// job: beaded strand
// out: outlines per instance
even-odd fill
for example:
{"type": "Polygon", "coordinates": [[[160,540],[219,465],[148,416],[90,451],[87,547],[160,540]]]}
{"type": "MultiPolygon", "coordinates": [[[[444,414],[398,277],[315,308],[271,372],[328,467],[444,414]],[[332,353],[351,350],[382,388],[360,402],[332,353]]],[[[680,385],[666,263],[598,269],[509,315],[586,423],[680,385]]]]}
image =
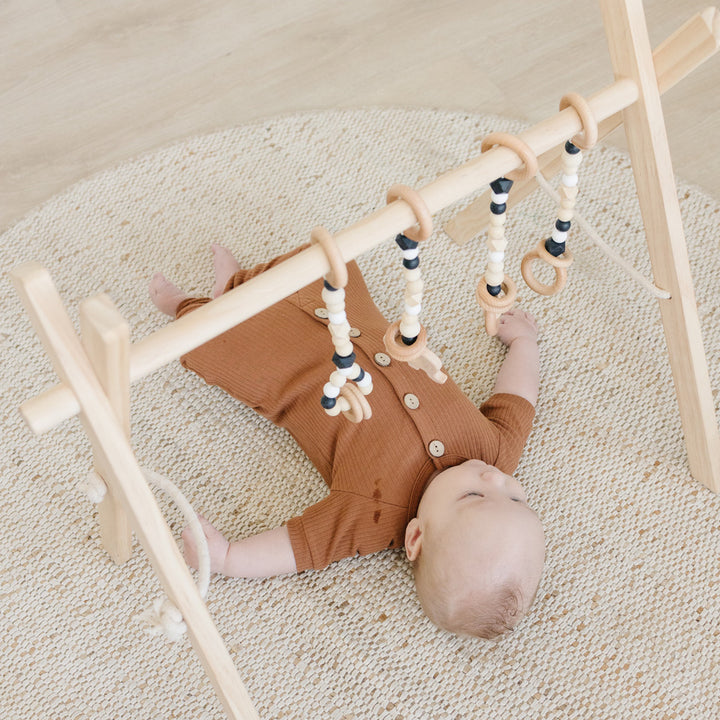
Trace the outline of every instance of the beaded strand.
{"type": "Polygon", "coordinates": [[[321,404],[328,415],[333,416],[351,410],[350,402],[340,394],[348,379],[354,381],[362,394],[366,396],[370,394],[373,388],[371,375],[360,367],[356,362],[356,357],[350,337],[350,327],[345,310],[345,289],[334,287],[325,279],[322,297],[328,312],[328,327],[335,350],[332,360],[336,368],[331,374],[328,382],[324,385],[321,404]]]}

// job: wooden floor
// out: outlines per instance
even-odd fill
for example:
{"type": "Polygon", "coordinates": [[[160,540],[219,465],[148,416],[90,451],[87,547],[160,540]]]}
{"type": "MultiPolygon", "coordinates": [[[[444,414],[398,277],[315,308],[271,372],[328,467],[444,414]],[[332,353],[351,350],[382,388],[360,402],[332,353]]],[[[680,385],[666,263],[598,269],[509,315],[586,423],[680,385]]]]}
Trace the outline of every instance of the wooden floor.
{"type": "MultiPolygon", "coordinates": [[[[554,112],[560,97],[570,89],[588,95],[612,80],[599,6],[592,0],[515,0],[509,4],[488,0],[280,0],[268,3],[245,0],[121,0],[2,0],[0,14],[0,230],[6,227],[34,206],[83,177],[138,154],[194,134],[200,134],[260,118],[307,109],[373,106],[419,106],[498,114],[535,122],[554,112]]],[[[666,120],[676,173],[720,198],[720,54],[664,96],[666,120]]],[[[647,0],[645,6],[653,47],[704,6],[689,0],[647,0]]],[[[611,143],[623,146],[622,130],[610,138],[611,143]]]]}

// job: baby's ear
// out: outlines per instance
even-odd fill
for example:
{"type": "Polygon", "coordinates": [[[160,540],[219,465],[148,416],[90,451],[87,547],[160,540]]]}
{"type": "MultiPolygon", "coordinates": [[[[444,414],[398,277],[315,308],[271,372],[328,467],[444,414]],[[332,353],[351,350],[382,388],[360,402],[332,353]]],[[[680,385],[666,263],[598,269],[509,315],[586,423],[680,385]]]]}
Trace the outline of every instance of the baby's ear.
{"type": "Polygon", "coordinates": [[[411,562],[415,561],[420,554],[422,542],[422,530],[420,522],[417,518],[413,518],[408,524],[406,528],[405,539],[405,549],[408,560],[411,562]]]}

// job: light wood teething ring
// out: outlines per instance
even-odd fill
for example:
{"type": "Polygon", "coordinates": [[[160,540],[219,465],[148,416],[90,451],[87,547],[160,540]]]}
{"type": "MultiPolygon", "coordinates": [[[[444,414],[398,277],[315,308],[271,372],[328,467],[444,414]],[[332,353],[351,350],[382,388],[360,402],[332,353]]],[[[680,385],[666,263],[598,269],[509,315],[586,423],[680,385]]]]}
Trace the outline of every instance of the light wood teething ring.
{"type": "Polygon", "coordinates": [[[499,318],[503,313],[512,308],[517,294],[517,288],[515,283],[510,277],[506,275],[501,285],[503,296],[493,296],[488,292],[484,277],[477,286],[476,291],[476,299],[478,303],[484,311],[486,332],[491,336],[497,335],[499,324],[499,318]]]}
{"type": "Polygon", "coordinates": [[[567,269],[573,262],[573,255],[569,250],[565,250],[562,257],[553,256],[545,247],[545,241],[541,240],[534,248],[526,253],[521,262],[521,273],[527,285],[535,292],[541,295],[548,296],[559,293],[565,286],[568,274],[567,269]],[[536,279],[532,271],[532,262],[536,260],[542,260],[552,266],[555,271],[555,279],[552,285],[547,285],[536,279]]]}
{"type": "Polygon", "coordinates": [[[421,326],[419,334],[412,345],[405,345],[400,338],[400,321],[396,321],[389,325],[384,335],[383,339],[385,347],[389,355],[394,359],[400,361],[409,362],[418,358],[424,353],[427,345],[427,334],[425,328],[421,326]]]}
{"type": "Polygon", "coordinates": [[[403,235],[409,239],[418,242],[428,239],[431,235],[433,230],[433,223],[431,214],[425,202],[418,192],[408,186],[401,184],[395,184],[388,190],[386,198],[388,204],[393,202],[398,199],[402,199],[410,206],[418,221],[419,228],[410,228],[404,231],[403,235]]]}
{"type": "Polygon", "coordinates": [[[579,116],[583,126],[583,132],[572,138],[572,143],[577,147],[584,149],[590,149],[598,142],[598,125],[586,100],[579,94],[572,92],[562,97],[559,107],[561,111],[571,106],[579,116]]]}
{"type": "Polygon", "coordinates": [[[493,132],[484,137],[481,143],[481,152],[485,152],[496,146],[503,146],[513,151],[524,162],[524,167],[506,174],[507,178],[514,181],[529,179],[536,175],[538,168],[538,161],[532,149],[523,141],[511,134],[502,132],[493,132]]]}
{"type": "Polygon", "coordinates": [[[331,268],[330,272],[326,274],[325,278],[330,285],[337,289],[343,288],[347,285],[348,279],[348,273],[345,261],[344,261],[332,235],[323,226],[317,226],[311,230],[311,243],[320,245],[325,253],[331,268]]]}
{"type": "Polygon", "coordinates": [[[347,383],[340,389],[340,396],[346,399],[351,409],[343,411],[343,415],[349,420],[354,423],[360,423],[363,419],[368,420],[372,415],[371,408],[367,400],[360,390],[354,385],[347,383]]]}

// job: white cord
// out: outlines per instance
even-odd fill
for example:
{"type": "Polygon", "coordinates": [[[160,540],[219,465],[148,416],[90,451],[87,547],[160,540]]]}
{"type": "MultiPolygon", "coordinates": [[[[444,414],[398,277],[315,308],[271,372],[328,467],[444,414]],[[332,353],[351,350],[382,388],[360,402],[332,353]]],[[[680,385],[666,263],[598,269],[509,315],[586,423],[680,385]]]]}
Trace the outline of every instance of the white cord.
{"type": "MultiPolygon", "coordinates": [[[[612,248],[604,242],[595,229],[574,208],[574,218],[590,239],[606,256],[655,297],[661,299],[671,299],[671,293],[658,287],[651,281],[646,278],[612,248]]],[[[542,189],[559,204],[561,200],[560,196],[551,186],[541,172],[537,172],[535,178],[542,189]]]]}
{"type": "MultiPolygon", "coordinates": [[[[143,474],[148,483],[163,491],[171,498],[183,515],[195,541],[198,554],[198,575],[197,584],[199,593],[205,602],[209,589],[210,573],[210,558],[208,544],[200,522],[190,503],[176,486],[165,477],[149,469],[142,468],[143,474]]],[[[148,632],[153,635],[164,634],[172,641],[180,640],[187,628],[180,612],[165,596],[154,601],[152,608],[143,613],[142,617],[148,624],[148,632]]],[[[89,474],[83,488],[92,502],[97,503],[101,502],[107,491],[107,487],[103,479],[93,470],[89,474]]]]}

